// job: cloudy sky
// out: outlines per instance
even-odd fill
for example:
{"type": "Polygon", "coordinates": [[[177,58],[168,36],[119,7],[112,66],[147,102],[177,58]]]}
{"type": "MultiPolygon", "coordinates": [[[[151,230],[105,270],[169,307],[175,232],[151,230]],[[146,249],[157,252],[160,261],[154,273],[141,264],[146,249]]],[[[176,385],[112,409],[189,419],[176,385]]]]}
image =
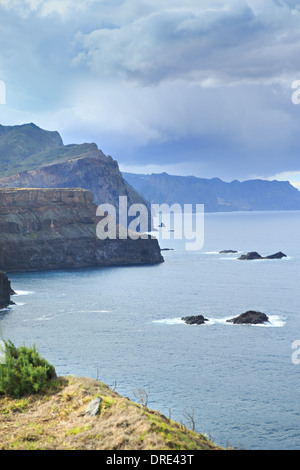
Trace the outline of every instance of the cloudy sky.
{"type": "Polygon", "coordinates": [[[300,81],[300,2],[289,0],[15,0],[0,0],[0,85],[6,84],[6,103],[0,105],[0,124],[11,125],[33,122],[42,128],[59,131],[65,143],[96,142],[100,149],[117,159],[122,170],[138,172],[168,172],[172,174],[193,175],[209,178],[217,176],[227,181],[235,179],[266,178],[288,179],[300,187],[300,160],[299,156],[300,112],[297,91],[300,81]]]}

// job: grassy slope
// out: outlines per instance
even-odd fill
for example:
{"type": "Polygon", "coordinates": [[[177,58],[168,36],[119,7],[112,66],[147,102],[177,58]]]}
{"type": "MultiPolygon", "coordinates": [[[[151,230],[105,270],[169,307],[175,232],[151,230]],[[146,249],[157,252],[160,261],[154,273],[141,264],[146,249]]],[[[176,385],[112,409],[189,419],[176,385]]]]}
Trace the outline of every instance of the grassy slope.
{"type": "Polygon", "coordinates": [[[72,377],[61,377],[52,382],[47,393],[33,395],[16,400],[6,397],[0,397],[0,450],[221,450],[209,440],[205,436],[192,431],[158,413],[119,395],[104,384],[93,379],[72,377]],[[92,399],[99,395],[102,397],[101,414],[96,417],[85,417],[85,410],[92,399]]]}
{"type": "MultiPolygon", "coordinates": [[[[61,148],[63,148],[63,143],[58,132],[45,131],[32,123],[19,126],[0,126],[0,173],[2,177],[8,174],[13,174],[32,165],[31,159],[33,155],[45,152],[46,149],[50,151],[51,149],[55,152],[61,148]]],[[[38,163],[42,158],[38,158],[38,163]]]]}
{"type": "Polygon", "coordinates": [[[55,131],[46,131],[32,123],[18,126],[0,126],[0,177],[10,176],[23,171],[28,171],[40,168],[46,165],[64,161],[70,159],[88,156],[101,153],[95,144],[90,144],[86,143],[78,145],[64,145],[59,133],[55,131]]]}

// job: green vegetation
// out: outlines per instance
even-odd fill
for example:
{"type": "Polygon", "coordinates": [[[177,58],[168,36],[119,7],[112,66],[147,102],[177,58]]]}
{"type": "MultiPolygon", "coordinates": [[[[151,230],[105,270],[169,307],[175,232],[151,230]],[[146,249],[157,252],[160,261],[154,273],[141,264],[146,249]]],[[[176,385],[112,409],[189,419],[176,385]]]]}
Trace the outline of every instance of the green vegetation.
{"type": "Polygon", "coordinates": [[[41,168],[41,167],[55,163],[65,161],[76,158],[84,157],[99,151],[95,143],[90,144],[86,143],[78,145],[63,145],[61,137],[58,132],[46,131],[32,123],[18,126],[0,126],[0,178],[4,177],[14,175],[23,171],[28,171],[41,168]]]}
{"type": "Polygon", "coordinates": [[[106,385],[96,380],[86,378],[66,377],[56,377],[55,370],[46,360],[40,357],[35,347],[29,348],[25,346],[18,348],[10,341],[3,341],[5,345],[5,363],[0,365],[0,450],[176,450],[222,450],[205,436],[167,418],[158,412],[146,407],[144,394],[140,395],[141,404],[132,402],[128,397],[124,398],[106,385]],[[85,412],[90,401],[100,396],[102,397],[100,413],[94,417],[87,416],[85,412]]]}
{"type": "Polygon", "coordinates": [[[5,347],[5,363],[0,365],[0,394],[8,395],[14,398],[19,398],[26,394],[36,393],[45,389],[50,379],[56,376],[54,366],[49,364],[46,360],[40,357],[36,349],[35,345],[31,348],[24,346],[18,348],[10,341],[4,341],[5,347]]]}
{"type": "Polygon", "coordinates": [[[205,435],[196,433],[183,425],[171,420],[159,413],[120,395],[103,383],[89,378],[82,378],[70,376],[53,379],[43,392],[30,394],[21,399],[15,399],[4,395],[0,397],[0,450],[224,450],[208,439],[205,435]],[[85,411],[91,400],[98,396],[102,396],[101,409],[99,415],[95,417],[89,417],[85,415],[85,411]]]}

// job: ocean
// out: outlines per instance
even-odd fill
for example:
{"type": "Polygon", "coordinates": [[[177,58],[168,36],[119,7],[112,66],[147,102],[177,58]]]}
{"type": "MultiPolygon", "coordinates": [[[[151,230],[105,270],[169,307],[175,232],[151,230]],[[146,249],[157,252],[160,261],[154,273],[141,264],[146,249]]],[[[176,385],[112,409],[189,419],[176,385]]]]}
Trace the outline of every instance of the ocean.
{"type": "Polygon", "coordinates": [[[183,424],[191,424],[189,417],[193,417],[196,431],[204,433],[217,444],[247,450],[300,450],[300,365],[293,345],[300,340],[299,282],[300,268],[300,211],[282,212],[245,212],[205,214],[203,248],[196,250],[186,250],[186,240],[173,239],[169,231],[169,239],[160,239],[160,247],[170,249],[162,252],[166,262],[155,266],[91,268],[31,273],[10,273],[9,278],[17,295],[13,297],[15,305],[0,313],[0,324],[4,339],[10,339],[17,345],[35,345],[42,356],[54,365],[58,375],[72,375],[90,377],[100,380],[115,388],[117,392],[136,401],[142,388],[148,398],[148,406],[183,424]],[[258,326],[231,324],[225,321],[248,310],[258,310],[268,315],[270,323],[258,326]],[[282,250],[288,257],[278,260],[240,261],[238,255],[257,250],[263,257],[282,250]],[[203,314],[209,321],[204,325],[187,325],[180,319],[185,316],[203,314]],[[226,249],[237,250],[239,254],[219,254],[226,249]]]}

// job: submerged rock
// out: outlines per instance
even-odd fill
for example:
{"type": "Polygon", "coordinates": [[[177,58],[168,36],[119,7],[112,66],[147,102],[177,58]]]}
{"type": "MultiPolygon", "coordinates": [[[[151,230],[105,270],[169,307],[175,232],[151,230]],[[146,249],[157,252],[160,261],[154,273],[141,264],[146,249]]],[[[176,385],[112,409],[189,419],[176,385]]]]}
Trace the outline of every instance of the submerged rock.
{"type": "Polygon", "coordinates": [[[223,254],[231,254],[238,253],[238,251],[234,250],[223,250],[218,253],[223,254]]]}
{"type": "Polygon", "coordinates": [[[250,310],[232,319],[228,320],[227,321],[227,322],[237,324],[262,324],[266,322],[269,322],[267,315],[261,312],[253,311],[250,310]]]}
{"type": "Polygon", "coordinates": [[[181,320],[185,321],[186,324],[194,325],[199,325],[203,324],[208,321],[210,321],[207,319],[203,317],[205,316],[199,315],[197,316],[192,316],[182,317],[181,320]]]}

